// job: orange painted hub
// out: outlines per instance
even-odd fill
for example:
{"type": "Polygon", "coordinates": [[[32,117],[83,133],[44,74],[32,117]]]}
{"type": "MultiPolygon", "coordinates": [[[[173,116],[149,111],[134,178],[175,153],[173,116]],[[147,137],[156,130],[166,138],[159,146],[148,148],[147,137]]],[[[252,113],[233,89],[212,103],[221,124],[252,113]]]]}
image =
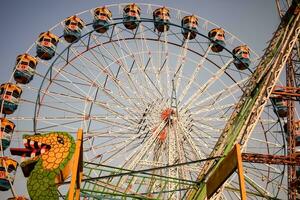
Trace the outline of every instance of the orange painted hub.
{"type": "MultiPolygon", "coordinates": [[[[174,110],[170,108],[165,108],[167,109],[163,110],[160,117],[162,118],[160,119],[168,123],[170,122],[171,124],[172,122],[171,116],[175,114],[175,111],[174,110]]],[[[167,127],[166,127],[159,132],[157,132],[158,136],[158,139],[161,141],[165,141],[165,140],[167,136],[168,130],[167,132],[167,127]]],[[[157,126],[154,130],[153,128],[153,133],[156,132],[157,128],[157,126]]]]}
{"type": "Polygon", "coordinates": [[[164,110],[161,114],[161,119],[165,121],[169,120],[171,116],[171,115],[175,114],[174,110],[170,108],[168,108],[164,110]]]}

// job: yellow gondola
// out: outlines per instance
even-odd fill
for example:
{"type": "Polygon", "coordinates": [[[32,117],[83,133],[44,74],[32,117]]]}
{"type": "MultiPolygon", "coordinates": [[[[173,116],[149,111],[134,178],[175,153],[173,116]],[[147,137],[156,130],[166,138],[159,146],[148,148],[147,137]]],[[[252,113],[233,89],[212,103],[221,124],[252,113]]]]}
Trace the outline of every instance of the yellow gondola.
{"type": "Polygon", "coordinates": [[[37,47],[36,52],[38,57],[44,60],[50,60],[55,54],[55,52],[59,39],[57,36],[48,31],[40,34],[37,43],[37,47]]]}
{"type": "Polygon", "coordinates": [[[5,83],[0,86],[0,105],[3,106],[3,110],[2,110],[4,114],[11,114],[17,109],[19,102],[20,97],[22,93],[22,89],[18,86],[15,84],[9,83],[5,83]]]}
{"type": "Polygon", "coordinates": [[[251,62],[250,59],[250,50],[247,45],[242,45],[233,49],[232,53],[233,53],[235,57],[234,60],[234,65],[240,70],[244,70],[248,68],[251,62]]]}
{"type": "Polygon", "coordinates": [[[211,46],[212,51],[217,53],[222,51],[224,49],[225,43],[225,33],[223,29],[219,28],[215,28],[210,31],[209,30],[208,37],[212,40],[216,42],[211,42],[212,44],[212,48],[211,46]]]}
{"type": "Polygon", "coordinates": [[[9,120],[5,118],[0,118],[1,120],[1,130],[0,134],[1,138],[3,151],[10,145],[11,140],[15,126],[15,124],[9,120]]]}
{"type": "Polygon", "coordinates": [[[8,157],[0,157],[0,190],[3,191],[9,190],[11,187],[10,183],[13,184],[15,177],[16,171],[18,166],[18,162],[8,157]]]}
{"type": "Polygon", "coordinates": [[[75,15],[68,17],[64,22],[65,27],[64,30],[64,39],[69,43],[77,42],[80,39],[82,30],[84,26],[84,22],[78,17],[75,15]]]}
{"type": "Polygon", "coordinates": [[[141,10],[140,9],[137,5],[133,3],[133,4],[126,5],[123,10],[123,23],[126,28],[132,30],[136,28],[139,24],[141,10]]]}
{"type": "Polygon", "coordinates": [[[98,7],[100,8],[96,8],[94,11],[93,27],[96,32],[100,33],[104,33],[109,29],[110,21],[112,17],[112,13],[111,12],[108,8],[104,7],[98,7]]]}
{"type": "Polygon", "coordinates": [[[30,82],[33,78],[37,64],[37,59],[34,57],[26,53],[25,54],[19,55],[16,60],[14,76],[14,78],[17,83],[26,84],[30,82]]]}
{"type": "Polygon", "coordinates": [[[186,16],[181,20],[182,32],[183,35],[185,39],[187,39],[191,40],[195,38],[197,34],[198,20],[198,18],[196,16],[192,15],[190,16],[186,16]]]}
{"type": "Polygon", "coordinates": [[[168,24],[170,20],[170,12],[168,8],[164,7],[160,8],[157,8],[153,13],[153,17],[155,29],[159,32],[161,32],[168,31],[169,29],[169,24],[168,24]]]}

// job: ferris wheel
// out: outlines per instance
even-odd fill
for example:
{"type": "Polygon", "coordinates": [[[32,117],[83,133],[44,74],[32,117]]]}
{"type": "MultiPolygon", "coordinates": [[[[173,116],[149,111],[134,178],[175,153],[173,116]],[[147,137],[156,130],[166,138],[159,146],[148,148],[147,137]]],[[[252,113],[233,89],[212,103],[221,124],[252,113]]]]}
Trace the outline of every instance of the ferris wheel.
{"type": "MultiPolygon", "coordinates": [[[[218,160],[222,155],[210,157],[223,131],[241,96],[246,92],[244,88],[258,63],[258,55],[231,33],[211,22],[198,16],[177,9],[148,4],[119,4],[95,8],[69,17],[47,31],[42,33],[26,53],[18,56],[10,79],[1,85],[1,106],[2,158],[14,163],[13,169],[3,168],[9,175],[3,183],[3,190],[12,190],[14,196],[18,196],[14,184],[14,174],[17,167],[16,159],[9,158],[8,146],[21,147],[25,146],[32,149],[22,153],[33,158],[41,156],[54,147],[36,144],[22,138],[22,134],[41,135],[51,132],[67,132],[75,138],[78,128],[83,129],[83,181],[80,196],[92,199],[124,198],[167,199],[187,199],[187,192],[197,184],[197,177],[207,175],[203,165],[218,160]]],[[[269,101],[251,135],[240,135],[237,140],[231,140],[240,144],[244,152],[255,152],[276,155],[286,155],[285,136],[283,121],[286,116],[286,107],[283,100],[274,97],[273,102],[269,101]]],[[[285,166],[276,165],[244,163],[248,199],[258,199],[266,197],[283,198],[287,195],[286,171],[285,166]]],[[[234,174],[223,186],[214,198],[235,199],[239,198],[239,182],[234,174]]],[[[67,184],[60,188],[59,195],[63,199],[67,194],[67,184]]]]}

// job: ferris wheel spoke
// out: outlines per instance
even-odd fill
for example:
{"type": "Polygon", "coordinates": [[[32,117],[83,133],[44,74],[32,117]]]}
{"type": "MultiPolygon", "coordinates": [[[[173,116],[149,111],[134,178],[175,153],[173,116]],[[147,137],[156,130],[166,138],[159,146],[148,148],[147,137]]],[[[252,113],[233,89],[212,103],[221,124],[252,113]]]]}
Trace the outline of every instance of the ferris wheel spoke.
{"type": "MultiPolygon", "coordinates": [[[[90,77],[83,72],[83,71],[78,69],[75,65],[70,62],[60,54],[59,53],[59,58],[66,62],[69,65],[84,77],[85,78],[79,77],[79,76],[72,73],[68,71],[65,71],[63,66],[60,68],[59,66],[55,67],[56,66],[50,66],[51,70],[52,73],[53,69],[56,73],[54,76],[54,77],[58,77],[58,76],[62,78],[67,81],[67,82],[72,84],[72,86],[76,88],[82,92],[82,93],[86,95],[86,93],[80,89],[77,85],[68,78],[66,77],[68,76],[72,76],[69,78],[75,78],[75,80],[81,80],[79,81],[86,80],[87,83],[93,83],[93,80],[89,78],[90,77]],[[65,76],[64,74],[65,72],[65,76]]],[[[50,77],[50,81],[52,81],[52,77],[50,77]]],[[[72,49],[71,46],[70,48],[72,49]]]]}
{"type": "MultiPolygon", "coordinates": [[[[65,112],[70,113],[81,116],[81,113],[78,113],[71,110],[68,110],[64,108],[51,105],[48,105],[44,103],[39,103],[40,106],[44,106],[50,108],[54,110],[61,111],[65,112]]],[[[35,105],[36,102],[29,99],[25,99],[23,98],[22,97],[21,102],[24,102],[35,105]]]]}
{"type": "Polygon", "coordinates": [[[133,128],[127,127],[123,129],[109,130],[102,131],[100,130],[91,130],[86,134],[85,135],[86,138],[94,137],[95,138],[102,138],[109,137],[107,138],[114,137],[123,138],[131,137],[133,135],[137,135],[138,130],[137,132],[136,128],[133,128]]]}
{"type": "MultiPolygon", "coordinates": [[[[71,97],[70,93],[68,93],[64,96],[68,96],[69,98],[78,99],[85,99],[87,98],[83,95],[71,89],[71,87],[67,87],[64,85],[56,81],[51,82],[53,81],[49,79],[46,80],[52,83],[57,86],[63,89],[72,93],[73,94],[77,95],[78,96],[74,96],[72,95],[71,97]]],[[[57,95],[62,95],[55,92],[51,91],[50,93],[49,90],[50,89],[44,89],[46,90],[41,90],[43,94],[52,93],[50,94],[57,95]]],[[[49,88],[49,84],[48,86],[47,88],[49,88]]]]}
{"type": "MultiPolygon", "coordinates": [[[[148,94],[157,95],[154,93],[150,91],[152,90],[146,90],[144,89],[151,88],[149,85],[151,85],[153,88],[155,92],[156,90],[161,97],[162,95],[153,81],[146,72],[146,71],[145,67],[143,70],[143,64],[139,63],[138,60],[135,55],[130,49],[127,44],[124,36],[122,35],[117,35],[118,41],[118,45],[121,47],[122,46],[121,43],[122,42],[127,50],[126,52],[124,48],[121,48],[120,48],[123,56],[123,58],[125,54],[130,55],[133,57],[136,62],[135,61],[136,66],[137,64],[138,70],[142,76],[144,81],[141,81],[141,83],[145,83],[146,85],[142,87],[148,94]],[[119,37],[123,36],[122,37],[122,38],[119,37]]],[[[150,54],[147,63],[151,61],[151,56],[150,54]]],[[[126,59],[124,62],[127,65],[126,59]]],[[[157,98],[159,98],[158,96],[157,98]]]]}
{"type": "MultiPolygon", "coordinates": [[[[118,101],[112,94],[114,93],[110,92],[110,93],[106,90],[104,89],[106,88],[101,87],[102,91],[106,94],[107,94],[108,98],[109,97],[114,101],[118,103],[123,106],[125,106],[121,104],[120,101],[118,101]]],[[[95,65],[98,65],[92,62],[89,62],[95,65]]],[[[105,69],[102,69],[102,71],[105,71],[105,69]]],[[[98,88],[100,87],[99,85],[98,88]]],[[[93,82],[94,84],[94,81],[93,82]]]]}
{"type": "Polygon", "coordinates": [[[207,59],[207,57],[209,53],[211,50],[212,45],[209,45],[209,46],[205,52],[204,56],[201,59],[197,65],[191,76],[191,77],[188,82],[188,83],[184,88],[180,96],[178,101],[181,102],[182,102],[183,98],[187,95],[187,93],[194,82],[200,70],[207,59]]]}
{"type": "MultiPolygon", "coordinates": [[[[112,79],[113,81],[117,87],[119,87],[121,90],[125,95],[126,96],[128,97],[128,95],[122,87],[118,82],[117,80],[116,82],[117,78],[118,77],[114,77],[113,74],[107,74],[107,77],[111,77],[111,81],[112,79]]],[[[91,61],[86,58],[86,60],[90,62],[91,64],[92,62],[92,65],[97,67],[102,69],[101,70],[101,71],[107,73],[107,70],[100,66],[100,67],[95,63],[91,61]]],[[[106,85],[105,83],[103,87],[106,94],[105,88],[105,84],[106,85]]],[[[143,101],[143,98],[141,98],[139,99],[143,101]]],[[[131,102],[130,98],[127,99],[131,102]]],[[[96,57],[95,54],[94,57],[96,57]]],[[[99,45],[98,43],[97,45],[99,45]]],[[[109,96],[111,96],[110,94],[109,96]]],[[[120,66],[121,68],[121,65],[120,66]]]]}
{"type": "MultiPolygon", "coordinates": [[[[261,139],[253,137],[248,139],[256,142],[267,144],[270,145],[270,148],[281,148],[282,146],[282,144],[279,144],[272,141],[268,141],[261,139]]],[[[264,133],[263,131],[262,135],[264,133]]],[[[254,146],[253,148],[255,148],[254,146]]]]}
{"type": "Polygon", "coordinates": [[[46,120],[48,121],[41,121],[43,122],[39,125],[41,126],[41,124],[46,124],[44,125],[48,124],[49,126],[38,127],[36,130],[39,132],[39,131],[48,130],[53,130],[53,128],[58,128],[60,129],[65,128],[75,131],[77,130],[77,127],[72,126],[68,126],[75,123],[81,123],[82,120],[81,119],[79,120],[73,121],[62,123],[56,123],[46,120]]]}
{"type": "Polygon", "coordinates": [[[210,105],[214,105],[214,104],[232,96],[232,94],[239,92],[239,84],[243,83],[248,80],[246,79],[244,79],[237,83],[231,85],[226,88],[223,89],[217,92],[212,95],[208,96],[208,97],[201,100],[194,104],[194,106],[189,109],[193,110],[196,108],[202,109],[204,103],[212,101],[212,104],[210,105]]]}
{"type": "Polygon", "coordinates": [[[138,134],[137,136],[130,138],[127,140],[121,143],[121,144],[114,147],[112,149],[105,152],[106,154],[110,154],[109,155],[106,159],[101,162],[105,163],[108,163],[112,161],[113,157],[114,157],[118,154],[121,155],[121,152],[129,148],[129,145],[133,145],[131,144],[137,140],[140,136],[138,134]]]}
{"type": "Polygon", "coordinates": [[[53,69],[57,74],[58,75],[64,79],[69,83],[75,88],[83,94],[85,95],[83,96],[87,96],[89,95],[78,86],[79,85],[74,84],[72,80],[62,73],[60,73],[60,69],[58,69],[54,67],[52,67],[52,71],[53,69]]]}
{"type": "Polygon", "coordinates": [[[157,134],[163,130],[167,124],[164,121],[160,123],[160,124],[152,134],[145,142],[140,148],[139,153],[135,155],[129,155],[128,158],[129,158],[127,162],[124,163],[123,167],[125,167],[130,170],[134,169],[134,165],[135,167],[138,163],[149,150],[155,142],[157,139],[157,134]]]}
{"type": "MultiPolygon", "coordinates": [[[[86,86],[90,86],[90,82],[87,80],[83,78],[78,76],[79,75],[75,75],[70,73],[67,75],[70,75],[76,78],[76,79],[80,79],[81,81],[85,81],[83,82],[74,82],[76,81],[72,82],[77,85],[86,86]]],[[[45,80],[49,82],[53,81],[52,77],[51,79],[47,77],[43,77],[45,76],[43,75],[37,71],[35,71],[35,75],[41,78],[45,78],[45,80]]],[[[56,79],[56,81],[59,81],[63,83],[69,83],[65,80],[60,80],[56,79]]],[[[66,72],[65,72],[66,74],[68,73],[66,72]]],[[[63,69],[62,71],[64,71],[63,69]]]]}
{"type": "MultiPolygon", "coordinates": [[[[183,71],[184,65],[186,63],[186,59],[188,48],[189,39],[185,39],[182,45],[180,55],[178,56],[177,65],[175,68],[175,72],[173,76],[172,81],[174,80],[174,85],[176,93],[178,93],[179,88],[183,71]]],[[[188,36],[189,38],[189,35],[188,36]]]]}
{"type": "MultiPolygon", "coordinates": [[[[75,107],[67,101],[64,99],[60,99],[57,97],[63,97],[68,99],[71,98],[77,101],[78,101],[79,98],[69,97],[69,96],[56,93],[53,93],[48,91],[40,90],[40,93],[44,94],[44,98],[48,97],[54,100],[56,100],[57,101],[51,103],[54,104],[62,104],[66,106],[67,107],[63,107],[67,109],[68,108],[74,110],[72,111],[76,111],[81,112],[81,110],[76,107],[75,107]]],[[[31,87],[30,89],[37,91],[39,90],[36,89],[31,87]]],[[[73,102],[71,101],[71,103],[75,103],[73,102]]],[[[85,102],[84,100],[83,102],[85,102]]],[[[81,100],[82,102],[82,99],[81,100]]]]}
{"type": "MultiPolygon", "coordinates": [[[[217,111],[228,110],[226,109],[231,108],[236,104],[229,103],[231,104],[215,105],[216,104],[209,105],[205,107],[203,106],[204,107],[199,107],[199,108],[196,112],[196,110],[191,112],[191,114],[195,116],[200,114],[203,113],[213,111],[217,111]]],[[[226,120],[228,118],[222,118],[226,120]]]]}
{"type": "Polygon", "coordinates": [[[185,127],[184,126],[180,121],[179,124],[179,128],[180,128],[182,133],[183,133],[186,140],[189,144],[191,148],[194,155],[196,156],[194,160],[198,160],[203,159],[206,157],[202,154],[202,150],[198,149],[190,135],[188,129],[187,131],[185,127]]]}
{"type": "Polygon", "coordinates": [[[110,121],[107,117],[101,118],[96,118],[92,117],[93,120],[97,122],[106,124],[111,125],[113,125],[117,127],[124,127],[122,128],[126,127],[131,124],[135,124],[136,122],[132,120],[128,119],[127,120],[125,116],[118,116],[118,118],[111,118],[111,119],[110,121]],[[125,123],[121,123],[116,121],[118,119],[120,122],[121,118],[124,122],[125,123]],[[114,119],[116,120],[111,120],[114,119]]]}
{"type": "MultiPolygon", "coordinates": [[[[162,86],[159,74],[157,73],[157,69],[155,67],[153,63],[152,54],[150,50],[149,44],[148,43],[146,39],[146,37],[144,31],[145,28],[149,30],[151,30],[148,27],[142,24],[140,29],[141,31],[141,35],[140,40],[142,45],[141,45],[142,47],[145,46],[149,56],[149,60],[151,64],[152,70],[155,74],[156,79],[158,86],[156,86],[155,87],[162,98],[163,95],[162,92],[162,86]],[[158,87],[158,90],[157,88],[158,87]]],[[[160,51],[159,50],[159,55],[162,55],[160,51]]],[[[145,59],[143,56],[143,63],[145,62],[144,59],[145,59]]],[[[139,44],[138,46],[136,42],[136,45],[138,48],[139,44]]],[[[160,42],[159,40],[158,45],[160,42]]],[[[160,62],[159,60],[158,65],[160,62]]],[[[159,58],[161,57],[159,56],[158,56],[159,58]]],[[[143,69],[146,70],[146,68],[143,69]]],[[[155,85],[154,83],[153,85],[155,85]]]]}
{"type": "Polygon", "coordinates": [[[189,98],[185,104],[185,107],[190,108],[193,103],[198,99],[200,95],[204,93],[214,82],[218,80],[219,77],[223,75],[223,74],[227,68],[231,63],[234,60],[232,59],[231,59],[217,71],[214,76],[213,76],[204,84],[203,85],[196,93],[189,98]]]}
{"type": "MultiPolygon", "coordinates": [[[[130,72],[127,70],[128,68],[129,70],[129,68],[126,62],[127,61],[120,62],[120,60],[118,59],[109,51],[97,40],[95,38],[97,45],[101,45],[107,52],[108,53],[114,58],[116,63],[119,64],[120,67],[124,70],[125,74],[126,77],[130,84],[128,84],[130,87],[134,89],[135,92],[136,90],[136,95],[140,95],[138,96],[136,97],[141,99],[140,100],[145,103],[144,98],[140,98],[144,96],[142,95],[141,95],[139,91],[136,87],[131,77],[130,76],[130,72]],[[126,68],[125,66],[126,64],[127,68],[126,70],[126,68]],[[124,66],[124,62],[125,64],[125,65],[124,66]]],[[[115,81],[113,82],[117,84],[116,85],[122,89],[122,87],[118,84],[119,83],[115,81]]],[[[117,53],[117,51],[113,43],[112,43],[115,50],[117,53]]],[[[123,57],[121,57],[122,60],[126,59],[123,57]]],[[[125,91],[124,89],[125,96],[126,95],[128,96],[125,91]]]]}
{"type": "Polygon", "coordinates": [[[256,192],[260,193],[262,196],[267,197],[272,197],[272,195],[266,190],[265,189],[265,188],[260,185],[248,176],[249,175],[244,174],[245,178],[246,185],[247,183],[250,187],[251,185],[252,190],[254,190],[256,192]]]}

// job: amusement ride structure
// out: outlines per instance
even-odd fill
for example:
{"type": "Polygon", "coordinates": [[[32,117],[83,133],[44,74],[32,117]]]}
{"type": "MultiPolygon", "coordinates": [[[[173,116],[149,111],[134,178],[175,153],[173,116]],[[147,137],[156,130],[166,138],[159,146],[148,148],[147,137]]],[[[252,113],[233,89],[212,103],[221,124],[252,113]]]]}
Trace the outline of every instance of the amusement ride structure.
{"type": "Polygon", "coordinates": [[[23,54],[17,56],[11,78],[0,86],[1,127],[0,190],[11,190],[13,199],[29,199],[16,192],[14,184],[16,169],[20,168],[27,179],[27,189],[31,199],[199,199],[247,199],[270,199],[299,199],[300,155],[300,123],[296,110],[300,96],[300,48],[299,44],[300,24],[300,4],[298,0],[283,2],[276,0],[281,22],[261,58],[234,35],[205,19],[180,10],[156,5],[131,3],[103,6],[71,16],[40,35],[32,46],[23,54]],[[280,76],[287,84],[279,83],[280,76]]]}

